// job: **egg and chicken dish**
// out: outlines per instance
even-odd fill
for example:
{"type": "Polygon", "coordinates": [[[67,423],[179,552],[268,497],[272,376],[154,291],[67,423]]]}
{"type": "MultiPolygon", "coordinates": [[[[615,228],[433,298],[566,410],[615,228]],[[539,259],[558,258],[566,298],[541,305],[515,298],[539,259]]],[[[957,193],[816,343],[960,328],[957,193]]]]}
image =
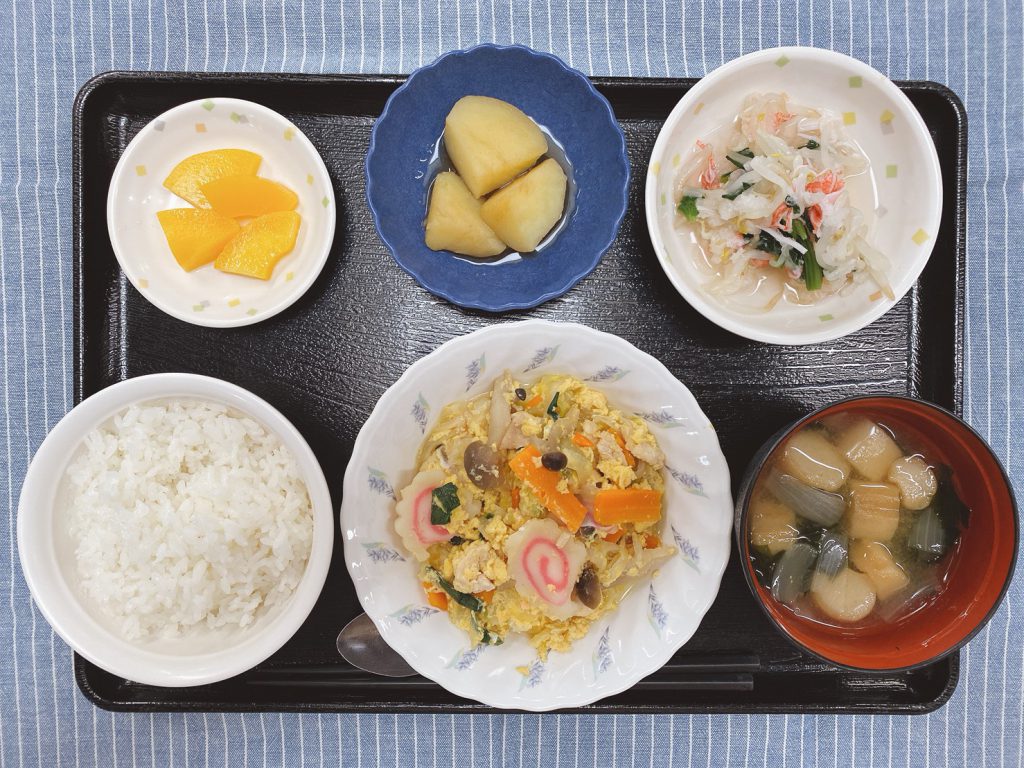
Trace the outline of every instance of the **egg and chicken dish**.
{"type": "Polygon", "coordinates": [[[512,633],[524,633],[543,659],[551,651],[567,651],[600,617],[615,609],[631,587],[676,551],[661,540],[664,455],[644,420],[612,408],[603,394],[570,375],[546,375],[530,385],[519,383],[507,371],[482,395],[448,404],[419,450],[416,477],[400,492],[394,525],[406,549],[420,562],[419,577],[431,605],[447,612],[451,622],[467,632],[473,644],[499,644],[512,633]]]}

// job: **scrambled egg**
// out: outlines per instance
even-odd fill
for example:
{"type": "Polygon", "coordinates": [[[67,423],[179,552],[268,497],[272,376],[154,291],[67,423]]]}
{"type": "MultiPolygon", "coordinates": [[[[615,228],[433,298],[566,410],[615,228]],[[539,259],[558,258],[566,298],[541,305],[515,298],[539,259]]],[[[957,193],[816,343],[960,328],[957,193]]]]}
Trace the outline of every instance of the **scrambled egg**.
{"type": "Polygon", "coordinates": [[[663,455],[645,421],[612,408],[603,394],[571,376],[549,375],[526,387],[505,374],[484,395],[447,405],[419,451],[418,474],[397,504],[396,527],[409,549],[422,561],[420,577],[431,604],[446,609],[452,623],[466,631],[474,643],[499,643],[512,633],[524,633],[544,659],[549,651],[566,651],[602,616],[615,609],[630,587],[675,551],[651,532],[660,527],[663,455]],[[631,520],[628,508],[619,522],[599,524],[594,515],[604,492],[647,491],[628,498],[654,499],[656,514],[631,520]],[[537,457],[529,464],[515,461],[519,453],[537,457]]]}

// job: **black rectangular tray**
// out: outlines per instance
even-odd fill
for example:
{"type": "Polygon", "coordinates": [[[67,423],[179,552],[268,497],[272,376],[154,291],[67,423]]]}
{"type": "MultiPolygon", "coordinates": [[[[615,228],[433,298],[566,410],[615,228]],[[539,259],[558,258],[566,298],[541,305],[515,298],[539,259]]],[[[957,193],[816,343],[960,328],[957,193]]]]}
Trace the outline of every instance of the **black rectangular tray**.
{"type": "MultiPolygon", "coordinates": [[[[840,341],[803,347],[780,347],[751,342],[722,331],[690,308],[665,279],[651,248],[645,224],[643,190],[650,151],[662,122],[694,80],[596,79],[623,126],[633,171],[627,213],[616,241],[594,273],[565,295],[534,310],[497,316],[458,308],[428,294],[398,268],[377,237],[365,202],[363,164],[372,124],[403,77],[145,73],[106,73],[88,82],[79,93],[74,113],[75,402],[124,378],[162,371],[187,371],[216,376],[248,388],[280,409],[307,438],[325,470],[336,508],[340,504],[342,477],[356,434],[381,394],[407,366],[443,341],[486,325],[529,316],[579,322],[619,335],[659,359],[692,390],[716,429],[736,481],[757,447],[780,427],[830,400],[867,392],[912,395],[961,412],[965,245],[966,116],[958,98],[943,86],[922,81],[900,84],[926,120],[938,149],[944,182],[944,213],[931,260],[916,288],[883,318],[840,341]],[[127,142],[151,119],[180,102],[219,95],[256,100],[288,116],[317,146],[333,179],[339,218],[334,246],[326,269],[304,298],[279,316],[251,327],[227,331],[191,326],[157,311],[126,282],[110,249],[104,207],[111,173],[127,142]]],[[[923,713],[948,700],[959,677],[957,655],[908,673],[873,675],[844,672],[798,652],[770,626],[744,583],[734,550],[717,599],[691,641],[666,666],[628,691],[579,711],[596,713],[737,712],[923,713]],[[706,676],[680,666],[697,658],[706,666],[706,676]]],[[[371,676],[347,665],[334,650],[336,633],[359,609],[336,532],[334,556],[324,592],[304,626],[279,652],[255,669],[225,682],[195,688],[163,689],[116,678],[76,656],[75,677],[87,698],[103,708],[133,711],[490,711],[419,677],[393,680],[371,676]]]]}

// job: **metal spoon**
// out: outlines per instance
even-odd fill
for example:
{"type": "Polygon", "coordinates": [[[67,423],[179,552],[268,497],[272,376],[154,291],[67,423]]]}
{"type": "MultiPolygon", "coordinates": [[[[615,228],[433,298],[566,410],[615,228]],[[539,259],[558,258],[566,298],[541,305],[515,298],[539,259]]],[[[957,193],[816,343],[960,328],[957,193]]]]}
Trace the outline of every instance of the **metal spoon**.
{"type": "Polygon", "coordinates": [[[390,677],[405,677],[418,674],[397,652],[393,650],[381,636],[373,622],[366,613],[362,613],[347,623],[338,635],[336,644],[339,654],[351,665],[370,673],[390,677]]]}

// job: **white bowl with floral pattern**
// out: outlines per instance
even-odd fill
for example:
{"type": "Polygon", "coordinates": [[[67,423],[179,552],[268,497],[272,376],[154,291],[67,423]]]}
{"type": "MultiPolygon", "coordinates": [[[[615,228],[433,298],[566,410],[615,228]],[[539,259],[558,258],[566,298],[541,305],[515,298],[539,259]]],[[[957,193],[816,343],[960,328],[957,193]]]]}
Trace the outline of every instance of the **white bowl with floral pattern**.
{"type": "Polygon", "coordinates": [[[165,112],[143,127],[127,146],[112,174],[107,203],[107,224],[113,251],[126,278],[153,305],[179,320],[207,327],[234,327],[254,324],[279,313],[297,301],[312,285],[325,265],[333,243],[336,219],[333,188],[326,166],[310,140],[284,116],[263,105],[240,99],[213,97],[187,102],[165,112]],[[186,273],[172,255],[156,215],[159,210],[191,206],[162,185],[166,176],[180,161],[195,153],[226,148],[250,150],[262,156],[258,175],[285,185],[298,195],[297,211],[302,219],[294,248],[278,262],[269,281],[217,271],[211,264],[186,273]]]}
{"type": "Polygon", "coordinates": [[[702,315],[727,330],[750,339],[777,344],[809,344],[832,340],[856,331],[877,319],[903,298],[921,274],[936,242],[942,211],[942,177],[936,150],[926,123],[905,94],[884,75],[863,62],[837,52],[809,47],[787,47],[760,51],[737,58],[714,70],[686,92],[664,123],[652,151],[645,190],[647,224],[658,262],[677,291],[702,315]],[[678,178],[698,140],[705,140],[735,120],[745,97],[752,92],[784,92],[795,103],[841,114],[846,133],[861,149],[870,163],[867,173],[850,188],[851,201],[866,217],[869,242],[887,257],[891,265],[887,275],[894,297],[889,298],[869,279],[811,304],[799,305],[781,301],[769,310],[726,303],[703,288],[713,277],[704,266],[691,228],[676,211],[678,178]]]}
{"type": "Polygon", "coordinates": [[[716,596],[729,556],[733,509],[728,468],[713,427],[690,392],[661,363],[620,338],[580,325],[531,320],[492,326],[452,340],[412,365],[382,397],[359,433],[345,475],[340,521],[346,563],[361,604],[387,642],[418,672],[456,694],[496,707],[538,711],[583,706],[623,691],[660,668],[693,635],[716,596]],[[502,645],[470,647],[468,636],[449,622],[446,614],[429,606],[417,578],[418,562],[404,550],[393,526],[395,495],[414,475],[417,450],[445,403],[483,393],[504,369],[526,382],[550,372],[576,375],[607,395],[612,406],[645,418],[666,455],[664,539],[675,543],[679,553],[661,566],[654,577],[638,584],[615,611],[604,617],[566,653],[551,653],[543,663],[524,636],[510,636],[502,645]]]}

